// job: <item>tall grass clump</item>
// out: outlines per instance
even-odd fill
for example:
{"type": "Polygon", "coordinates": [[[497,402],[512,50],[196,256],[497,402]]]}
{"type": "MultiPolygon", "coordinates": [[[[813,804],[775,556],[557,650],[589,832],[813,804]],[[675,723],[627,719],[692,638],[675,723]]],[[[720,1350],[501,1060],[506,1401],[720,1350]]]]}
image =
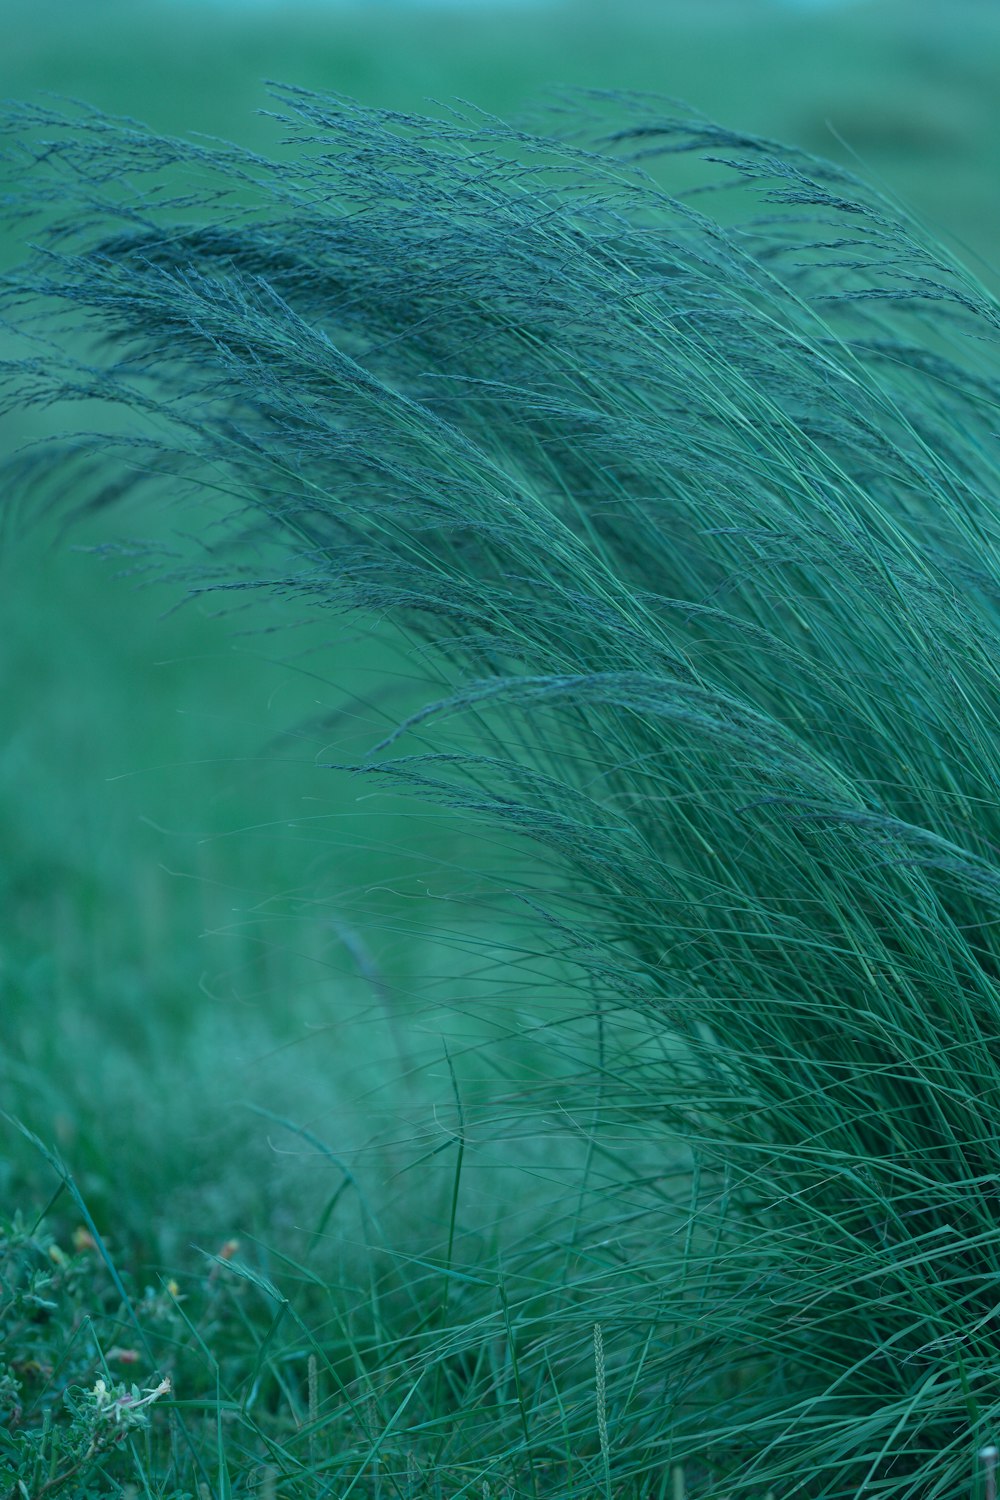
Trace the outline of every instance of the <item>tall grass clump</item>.
{"type": "Polygon", "coordinates": [[[8,505],[37,494],[79,511],[142,491],[173,505],[188,539],[165,564],[193,590],[267,590],[388,632],[408,675],[396,720],[346,759],[372,785],[437,801],[498,838],[469,843],[484,880],[515,894],[524,914],[524,959],[589,998],[607,1041],[587,1076],[553,1085],[554,1102],[575,1086],[637,1151],[631,1178],[542,1287],[553,1244],[537,1245],[538,1286],[485,1312],[463,1281],[436,1333],[527,1468],[523,1485],[582,1494],[663,1493],[677,1464],[692,1489],[719,1494],[949,1496],[968,1493],[977,1449],[995,1439],[1000,1408],[1000,928],[1000,514],[998,305],[980,283],[888,202],[837,167],[642,101],[591,96],[561,105],[541,135],[474,114],[417,119],[278,89],[283,151],[272,161],[222,145],[158,139],[130,123],[24,106],[6,116],[7,211],[38,223],[39,250],[5,285],[6,313],[37,346],[8,370],[6,407],[84,400],[92,431],[27,450],[8,465],[8,505]],[[514,1328],[503,1376],[475,1352],[514,1328]],[[671,171],[681,153],[701,184],[671,196],[671,171]],[[581,1469],[545,1472],[554,1452],[581,1454],[581,1469]],[[594,1413],[594,1326],[599,1325],[600,1422],[594,1413]]]}

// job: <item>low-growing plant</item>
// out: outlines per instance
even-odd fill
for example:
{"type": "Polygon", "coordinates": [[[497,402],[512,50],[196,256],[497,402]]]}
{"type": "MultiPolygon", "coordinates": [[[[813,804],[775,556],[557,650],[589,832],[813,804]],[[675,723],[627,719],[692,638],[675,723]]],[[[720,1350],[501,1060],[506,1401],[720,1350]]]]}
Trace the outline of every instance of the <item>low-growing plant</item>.
{"type": "Polygon", "coordinates": [[[109,1284],[93,1254],[95,1243],[83,1225],[76,1232],[74,1250],[65,1251],[39,1221],[30,1227],[21,1215],[0,1223],[0,1490],[8,1500],[37,1500],[58,1494],[83,1498],[121,1492],[121,1483],[139,1479],[143,1470],[132,1440],[147,1429],[154,1405],[170,1392],[169,1376],[144,1387],[111,1374],[141,1360],[139,1351],[107,1341],[102,1348],[101,1335],[120,1321],[108,1303],[109,1284]]]}
{"type": "MultiPolygon", "coordinates": [[[[502,1476],[519,1494],[665,1494],[681,1466],[691,1492],[948,1497],[968,1493],[976,1451],[996,1433],[997,1397],[1000,812],[997,303],[982,285],[880,196],[832,165],[646,102],[591,96],[564,109],[547,135],[473,115],[421,120],[279,89],[286,151],[274,162],[225,146],[168,141],[96,115],[25,106],[8,114],[9,211],[38,219],[43,248],[6,286],[6,303],[39,352],[11,367],[7,403],[111,402],[119,430],[25,453],[8,482],[96,508],[138,491],[180,505],[196,539],[173,570],[195,592],[265,590],[370,621],[407,673],[395,717],[359,701],[343,744],[325,756],[376,786],[433,800],[469,820],[469,849],[487,885],[525,914],[511,962],[575,997],[547,1033],[557,1049],[586,1010],[599,1040],[587,1069],[529,1091],[592,1140],[576,1219],[532,1240],[511,1268],[453,1263],[454,1212],[429,1299],[372,1382],[367,1368],[337,1389],[359,1436],[324,1472],[328,1493],[379,1493],[385,1452],[405,1493],[408,1444],[458,1494],[502,1476]],[[681,151],[702,157],[707,195],[673,197],[652,173],[681,151]]],[[[305,1405],[316,1462],[315,1379],[307,1374],[305,1405]]]]}

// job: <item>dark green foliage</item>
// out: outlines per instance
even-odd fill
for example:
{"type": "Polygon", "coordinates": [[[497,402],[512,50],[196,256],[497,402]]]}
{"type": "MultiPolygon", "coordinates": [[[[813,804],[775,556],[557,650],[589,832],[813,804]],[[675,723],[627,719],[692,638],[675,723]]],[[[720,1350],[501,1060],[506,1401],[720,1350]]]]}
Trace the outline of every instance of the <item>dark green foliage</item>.
{"type": "MultiPolygon", "coordinates": [[[[502,1441],[531,1458],[528,1487],[552,1452],[584,1454],[582,1472],[556,1474],[561,1495],[602,1484],[596,1420],[580,1370],[595,1319],[608,1345],[609,1462],[616,1491],[657,1484],[672,1461],[729,1492],[957,1496],[997,1418],[1000,838],[997,305],[966,272],[840,169],[645,102],[589,97],[556,117],[568,138],[538,137],[477,116],[420,121],[282,89],[286,148],[277,164],[228,148],[163,141],[100,117],[21,109],[8,117],[8,163],[26,186],[11,211],[42,217],[44,249],[7,287],[6,304],[41,341],[38,358],[11,368],[8,403],[99,399],[119,412],[117,442],[86,435],[11,469],[11,496],[53,470],[77,507],[103,505],[140,486],[184,503],[184,526],[204,535],[175,568],[197,589],[267,589],[394,624],[432,695],[368,750],[358,773],[486,819],[533,850],[525,871],[495,874],[537,919],[525,951],[547,944],[612,1022],[645,1025],[647,1044],[607,1062],[607,1101],[661,1142],[669,1125],[691,1150],[687,1195],[640,1167],[560,1290],[546,1272],[543,1310],[524,1293],[516,1337],[501,1283],[502,1323],[521,1428],[502,1441]],[[645,158],[696,152],[713,197],[670,198],[643,174],[645,158]],[[80,363],[57,353],[65,327],[92,344],[80,363]]],[[[413,1358],[444,1361],[503,1415],[482,1326],[456,1296],[441,1343],[413,1358]]]]}
{"type": "Polygon", "coordinates": [[[114,1337],[123,1324],[115,1293],[85,1231],[75,1254],[65,1252],[40,1222],[30,1226],[17,1215],[12,1221],[0,1221],[0,1491],[7,1500],[41,1500],[43,1496],[70,1495],[78,1498],[121,1493],[121,1482],[140,1481],[143,1469],[133,1440],[147,1428],[151,1406],[169,1391],[169,1380],[144,1389],[113,1378],[108,1363],[119,1368],[140,1357],[137,1350],[118,1346],[114,1337]]]}

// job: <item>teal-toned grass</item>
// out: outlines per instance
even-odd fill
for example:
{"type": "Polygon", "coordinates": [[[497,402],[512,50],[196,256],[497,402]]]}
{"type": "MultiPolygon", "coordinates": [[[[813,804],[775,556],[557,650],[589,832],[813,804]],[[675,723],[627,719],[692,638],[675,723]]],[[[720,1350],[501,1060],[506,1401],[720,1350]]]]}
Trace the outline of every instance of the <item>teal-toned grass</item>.
{"type": "MultiPolygon", "coordinates": [[[[483,999],[466,931],[505,923],[472,897],[461,930],[440,938],[440,905],[413,850],[439,849],[447,890],[466,880],[453,826],[383,798],[356,802],[345,780],[321,771],[324,714],[357,713],[357,651],[322,656],[323,626],[273,632],[274,608],[217,614],[209,603],[169,615],[175,593],[142,587],[144,555],[127,560],[135,578],[122,580],[113,561],[71,554],[70,546],[174,531],[141,505],[55,538],[24,538],[5,499],[2,574],[0,889],[5,910],[3,1100],[76,1151],[90,1186],[126,1226],[171,1255],[191,1237],[225,1236],[233,1218],[264,1230],[289,1190],[283,1161],[257,1136],[252,1181],[232,1147],[246,1136],[241,1100],[286,1100],[304,1075],[329,1077],[329,1047],[314,1032],[336,1016],[341,1051],[353,1033],[342,1017],[365,1007],[372,974],[381,975],[380,1025],[391,1050],[430,1003],[437,1014],[403,1067],[412,1073],[442,1025],[468,1049],[503,1025],[478,1031],[453,1003],[471,985],[483,999]],[[174,1105],[189,1078],[197,1094],[182,1110],[174,1105]],[[300,733],[304,717],[318,721],[312,737],[300,733]],[[270,1186],[251,1214],[256,1183],[270,1186]]],[[[518,110],[556,81],[667,89],[741,125],[837,151],[826,121],[935,225],[988,252],[994,242],[995,98],[989,67],[996,17],[988,7],[881,4],[806,17],[712,5],[632,9],[574,3],[572,26],[561,13],[435,19],[360,12],[230,18],[208,10],[102,4],[99,26],[90,7],[11,3],[5,10],[0,94],[26,97],[42,89],[72,94],[176,132],[204,130],[266,148],[273,128],[256,114],[267,73],[343,90],[369,102],[420,108],[427,97],[468,97],[493,110],[518,110]]],[[[58,430],[62,416],[35,412],[0,423],[4,451],[30,431],[58,430]]],[[[0,1180],[34,1193],[34,1162],[12,1143],[0,1180]]],[[[21,254],[16,228],[3,235],[4,264],[21,254]]],[[[447,1112],[450,1087],[442,1076],[428,1090],[447,1112]]],[[[387,719],[379,701],[365,717],[372,732],[387,719]]]]}
{"type": "MultiPolygon", "coordinates": [[[[404,656],[381,710],[396,726],[337,721],[321,760],[369,785],[452,810],[466,900],[474,872],[491,922],[467,939],[497,986],[526,980],[551,1062],[533,1078],[504,1063],[510,1118],[525,1120],[551,1157],[562,1120],[581,1151],[555,1201],[534,1200],[520,1247],[508,1213],[487,1245],[454,1246],[476,1121],[463,1080],[459,1128],[445,1127],[420,1163],[451,1153],[435,1245],[364,1244],[358,1365],[336,1411],[366,1410],[359,1447],[329,1447],[330,1492],[378,1492],[385,1454],[432,1437],[435,1473],[478,1485],[498,1468],[521,1494],[648,1490],[681,1467],[692,1490],[921,1497],[966,1494],[976,1452],[995,1432],[997,900],[997,496],[998,306],[980,282],[842,169],[644,101],[589,95],[561,117],[573,140],[535,137],[480,116],[419,119],[284,89],[277,96],[295,152],[278,163],[29,108],[10,114],[10,158],[42,219],[50,250],[6,285],[11,309],[92,324],[91,354],[16,367],[10,401],[111,400],[132,427],[46,448],[47,469],[78,504],[103,504],[124,479],[151,499],[206,496],[212,550],[176,549],[165,564],[203,598],[257,597],[367,624],[372,662],[404,656]],[[710,194],[671,198],[642,170],[651,155],[698,161],[710,194]],[[602,1327],[601,1423],[595,1420],[594,1323],[602,1327]]],[[[284,1306],[276,1276],[222,1256],[230,1272],[284,1306]]],[[[268,1454],[292,1494],[298,1461],[291,1443],[268,1454]]],[[[9,481],[39,497],[34,462],[9,481]]],[[[523,1006],[506,1018],[513,1041],[527,1025],[523,1006]]],[[[317,1369],[336,1367],[313,1331],[317,1369]]]]}
{"type": "Polygon", "coordinates": [[[257,9],[101,0],[101,24],[94,25],[93,12],[60,0],[8,0],[0,68],[0,97],[30,97],[43,90],[87,101],[169,131],[200,131],[270,150],[271,135],[255,113],[263,104],[262,79],[280,77],[385,107],[421,110],[428,100],[466,99],[507,116],[521,112],[554,85],[650,90],[686,100],[740,128],[789,140],[849,162],[853,151],[867,172],[888,183],[943,233],[954,234],[994,261],[1000,224],[994,191],[1000,125],[994,67],[1000,23],[995,7],[976,0],[885,0],[802,12],[767,0],[749,6],[744,0],[627,0],[611,9],[600,0],[569,0],[511,11],[477,7],[466,15],[449,6],[284,5],[257,9]]]}

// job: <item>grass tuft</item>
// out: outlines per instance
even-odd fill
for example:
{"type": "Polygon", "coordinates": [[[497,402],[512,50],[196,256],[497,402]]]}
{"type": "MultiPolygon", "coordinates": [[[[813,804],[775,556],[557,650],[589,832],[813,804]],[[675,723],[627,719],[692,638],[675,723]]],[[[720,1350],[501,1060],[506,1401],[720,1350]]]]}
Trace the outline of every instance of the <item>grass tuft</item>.
{"type": "MultiPolygon", "coordinates": [[[[694,1493],[957,1497],[997,1431],[1000,810],[997,304],[981,285],[893,207],[840,168],[644,100],[592,95],[566,102],[542,136],[472,113],[421,119],[283,88],[274,91],[280,155],[161,139],[125,122],[25,105],[6,116],[7,213],[37,223],[43,249],[3,286],[4,307],[38,351],[8,368],[4,409],[83,401],[104,427],[25,454],[8,469],[11,503],[44,487],[81,512],[144,493],[175,505],[196,539],[168,565],[193,593],[287,595],[327,618],[348,612],[402,656],[406,680],[325,758],[376,788],[431,800],[462,816],[486,887],[522,914],[511,958],[592,1016],[597,1042],[578,1078],[540,1077],[514,1103],[566,1113],[589,1141],[575,1212],[541,1224],[511,1265],[457,1255],[456,1228],[474,1115],[455,1081],[454,1174],[440,1254],[412,1258],[407,1337],[379,1307],[363,1335],[293,1310],[298,1348],[295,1373],[260,1332],[258,1362],[301,1418],[296,1433],[253,1427],[261,1473],[278,1493],[384,1494],[417,1492],[425,1464],[454,1492],[605,1495],[668,1493],[672,1473],[694,1493]],[[659,182],[678,153],[702,162],[703,189],[673,197],[659,182]],[[325,1443],[327,1392],[337,1392],[336,1442],[325,1443]]],[[[267,1276],[234,1263],[253,1296],[287,1307],[267,1276]]],[[[230,1486],[220,1393],[218,1490],[230,1486]]]]}

